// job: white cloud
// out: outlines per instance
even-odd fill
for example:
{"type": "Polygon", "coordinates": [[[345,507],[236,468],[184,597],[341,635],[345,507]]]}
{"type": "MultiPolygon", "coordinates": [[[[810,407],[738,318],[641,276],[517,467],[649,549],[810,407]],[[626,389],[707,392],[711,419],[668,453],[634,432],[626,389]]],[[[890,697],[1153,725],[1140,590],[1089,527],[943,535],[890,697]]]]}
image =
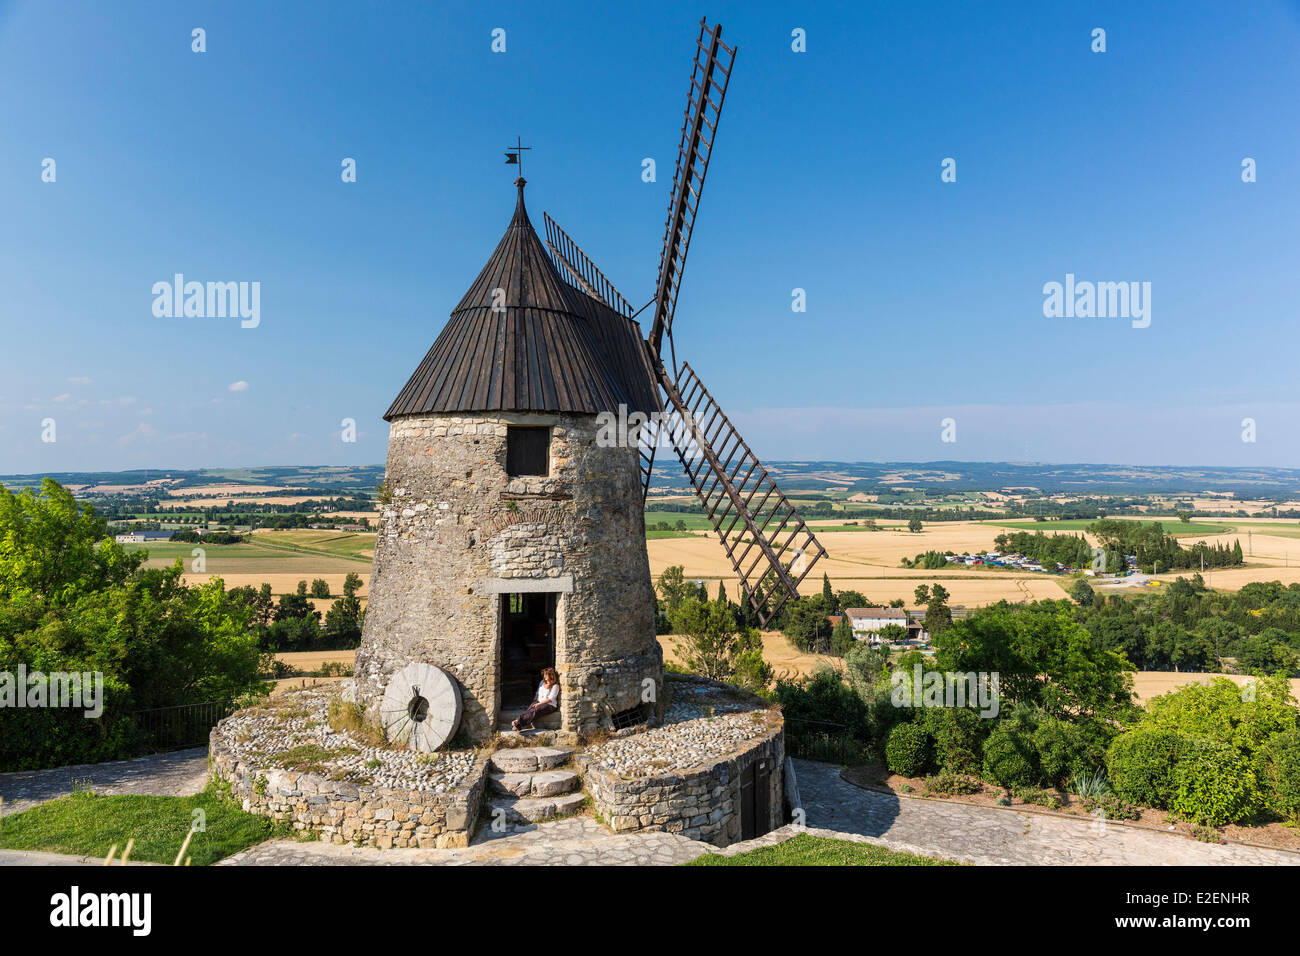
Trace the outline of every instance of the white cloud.
{"type": "Polygon", "coordinates": [[[157,434],[157,429],[146,423],[140,422],[135,429],[128,433],[119,437],[117,441],[119,445],[125,446],[130,444],[138,439],[153,439],[157,434]]]}
{"type": "Polygon", "coordinates": [[[228,390],[234,392],[243,392],[248,390],[250,386],[246,381],[241,380],[233,383],[228,386],[228,390]]]}
{"type": "Polygon", "coordinates": [[[82,385],[89,385],[92,381],[89,377],[81,376],[70,377],[66,380],[70,383],[82,385]]]}
{"type": "Polygon", "coordinates": [[[70,393],[63,393],[56,396],[51,400],[55,403],[60,403],[69,401],[72,397],[70,393]]]}

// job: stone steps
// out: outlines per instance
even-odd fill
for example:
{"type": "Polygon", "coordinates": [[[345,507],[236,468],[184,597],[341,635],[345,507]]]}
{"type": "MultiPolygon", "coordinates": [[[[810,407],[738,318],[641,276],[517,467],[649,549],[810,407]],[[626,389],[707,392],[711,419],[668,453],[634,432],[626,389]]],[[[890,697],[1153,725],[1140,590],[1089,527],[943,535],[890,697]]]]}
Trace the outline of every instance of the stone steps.
{"type": "Polygon", "coordinates": [[[560,769],[571,760],[574,751],[569,747],[533,747],[501,748],[489,757],[488,780],[491,795],[485,807],[490,823],[503,818],[509,824],[526,824],[535,823],[576,812],[584,806],[587,796],[581,792],[582,778],[573,769],[560,769]]]}
{"type": "Polygon", "coordinates": [[[540,771],[533,773],[511,773],[489,772],[488,778],[493,794],[522,798],[527,797],[551,797],[575,792],[581,788],[581,777],[572,770],[561,769],[557,770],[540,771]]]}
{"type": "Polygon", "coordinates": [[[527,797],[523,798],[497,797],[490,799],[487,803],[489,823],[498,816],[498,810],[503,813],[506,821],[515,824],[540,822],[580,810],[585,805],[586,795],[580,792],[548,797],[527,797]]]}
{"type": "Polygon", "coordinates": [[[555,769],[569,762],[574,752],[572,748],[543,746],[544,747],[522,747],[497,749],[489,759],[489,769],[504,774],[524,774],[555,769]]]}

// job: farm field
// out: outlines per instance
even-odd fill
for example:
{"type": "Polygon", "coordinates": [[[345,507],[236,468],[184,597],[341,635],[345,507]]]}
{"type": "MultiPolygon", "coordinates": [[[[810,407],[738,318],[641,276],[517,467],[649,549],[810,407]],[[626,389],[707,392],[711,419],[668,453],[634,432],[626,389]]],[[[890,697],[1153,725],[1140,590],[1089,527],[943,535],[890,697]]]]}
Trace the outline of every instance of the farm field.
{"type": "MultiPolygon", "coordinates": [[[[773,667],[775,679],[791,680],[809,675],[820,666],[830,666],[838,670],[843,668],[843,659],[826,655],[813,654],[799,650],[780,631],[768,631],[761,634],[764,660],[773,667]]],[[[672,634],[658,636],[658,640],[663,650],[665,663],[671,665],[679,665],[680,660],[677,654],[676,642],[672,634]]]]}
{"type": "MultiPolygon", "coordinates": [[[[1145,704],[1153,698],[1173,691],[1182,686],[1189,684],[1208,685],[1214,677],[1227,676],[1239,686],[1243,685],[1250,679],[1244,676],[1203,673],[1140,671],[1134,674],[1134,695],[1140,703],[1145,704]]],[[[1293,695],[1300,701],[1300,678],[1293,678],[1290,682],[1293,695]]]]}
{"type": "MultiPolygon", "coordinates": [[[[843,529],[833,520],[809,523],[828,552],[801,585],[803,594],[818,593],[824,571],[838,590],[860,590],[873,602],[884,603],[902,597],[910,606],[916,585],[941,581],[955,604],[977,607],[997,602],[1061,598],[1072,581],[1067,577],[1009,570],[958,568],[935,570],[902,568],[900,559],[931,550],[961,552],[988,550],[1007,525],[983,521],[929,522],[917,533],[908,532],[901,522],[880,522],[880,530],[843,529]]],[[[149,566],[164,566],[181,557],[192,583],[219,574],[229,587],[270,583],[276,595],[294,591],[299,580],[323,577],[337,596],[347,573],[354,572],[368,582],[375,534],[306,529],[281,531],[263,530],[241,545],[206,545],[206,573],[190,572],[194,544],[163,542],[126,547],[149,550],[149,566]]],[[[1247,553],[1248,566],[1208,572],[1208,583],[1217,588],[1236,589],[1251,581],[1272,580],[1300,584],[1300,523],[1271,519],[1224,519],[1220,524],[1194,523],[1223,531],[1218,534],[1197,534],[1193,539],[1230,545],[1239,539],[1247,553]]],[[[651,533],[646,544],[653,577],[671,565],[681,564],[688,578],[725,582],[733,599],[740,594],[737,577],[714,533],[704,530],[651,533]]],[[[1068,532],[1072,522],[1027,522],[1029,529],[1068,532]]],[[[676,523],[678,516],[652,512],[652,519],[676,523]]],[[[707,519],[687,515],[681,518],[696,526],[707,519]]],[[[1153,579],[1169,582],[1179,575],[1171,572],[1153,579]]]]}
{"type": "MultiPolygon", "coordinates": [[[[180,559],[186,569],[185,580],[192,584],[205,582],[214,576],[220,576],[228,588],[269,583],[276,595],[294,592],[299,580],[321,578],[329,583],[332,595],[341,595],[344,581],[348,573],[360,574],[364,585],[358,596],[366,596],[374,534],[344,534],[332,531],[267,531],[257,533],[252,540],[233,545],[203,545],[205,568],[201,573],[193,569],[195,543],[161,542],[123,545],[130,551],[148,551],[147,567],[166,567],[180,559]]],[[[325,610],[330,602],[317,601],[317,609],[325,610]]]]}
{"type": "MultiPolygon", "coordinates": [[[[764,659],[772,666],[776,679],[791,680],[809,675],[822,665],[842,669],[843,661],[839,658],[800,651],[779,632],[763,632],[764,659]]],[[[1203,673],[1141,671],[1134,673],[1134,695],[1137,701],[1144,705],[1155,697],[1169,693],[1187,684],[1208,685],[1214,677],[1227,676],[1241,687],[1250,679],[1244,676],[1203,673]]],[[[313,651],[280,653],[275,657],[305,672],[317,671],[325,662],[341,662],[351,666],[354,662],[355,650],[313,651]]],[[[342,678],[314,678],[294,677],[276,682],[276,690],[333,682],[342,678]]],[[[679,664],[673,635],[660,635],[659,640],[664,652],[665,664],[679,664]]],[[[1300,677],[1291,680],[1292,693],[1300,700],[1300,677]]]]}

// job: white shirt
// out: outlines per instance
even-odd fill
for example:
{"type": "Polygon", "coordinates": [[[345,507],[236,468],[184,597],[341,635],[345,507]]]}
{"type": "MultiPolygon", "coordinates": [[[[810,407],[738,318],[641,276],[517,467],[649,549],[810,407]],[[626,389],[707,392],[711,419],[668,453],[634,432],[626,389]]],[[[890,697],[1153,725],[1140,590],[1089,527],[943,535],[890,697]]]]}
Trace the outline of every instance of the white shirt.
{"type": "Polygon", "coordinates": [[[560,689],[558,682],[548,689],[544,681],[539,684],[536,697],[537,702],[549,702],[553,704],[558,704],[558,700],[560,689]]]}

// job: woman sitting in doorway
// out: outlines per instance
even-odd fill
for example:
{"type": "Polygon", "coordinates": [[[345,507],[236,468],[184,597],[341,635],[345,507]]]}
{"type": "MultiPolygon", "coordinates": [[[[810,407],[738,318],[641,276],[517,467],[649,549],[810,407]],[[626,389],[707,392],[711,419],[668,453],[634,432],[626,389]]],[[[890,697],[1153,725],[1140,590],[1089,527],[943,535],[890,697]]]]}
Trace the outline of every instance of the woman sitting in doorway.
{"type": "Polygon", "coordinates": [[[535,720],[557,710],[560,691],[558,672],[549,666],[542,671],[542,680],[538,687],[535,700],[512,724],[512,729],[518,732],[525,723],[531,728],[535,720]]]}

